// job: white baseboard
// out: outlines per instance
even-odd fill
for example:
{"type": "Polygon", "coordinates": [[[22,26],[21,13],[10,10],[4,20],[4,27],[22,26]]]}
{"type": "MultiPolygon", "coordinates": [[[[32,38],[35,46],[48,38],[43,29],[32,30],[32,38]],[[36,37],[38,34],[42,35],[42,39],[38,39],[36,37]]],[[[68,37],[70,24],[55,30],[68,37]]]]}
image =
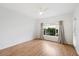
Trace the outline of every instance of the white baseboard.
{"type": "Polygon", "coordinates": [[[78,55],[79,55],[79,50],[74,46],[75,49],[78,55]]]}
{"type": "Polygon", "coordinates": [[[25,42],[27,42],[33,39],[28,39],[30,40],[26,40],[14,42],[10,43],[7,45],[7,44],[4,46],[0,47],[0,50],[11,47],[19,44],[25,42]]]}

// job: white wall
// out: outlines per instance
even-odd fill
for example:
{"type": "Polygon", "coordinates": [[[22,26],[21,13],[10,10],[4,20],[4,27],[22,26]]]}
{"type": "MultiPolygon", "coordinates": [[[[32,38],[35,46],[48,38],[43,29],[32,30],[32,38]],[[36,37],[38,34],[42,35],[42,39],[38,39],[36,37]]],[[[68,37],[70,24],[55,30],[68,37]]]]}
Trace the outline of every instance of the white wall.
{"type": "Polygon", "coordinates": [[[26,15],[24,15],[20,13],[6,8],[2,7],[0,7],[0,49],[1,49],[15,45],[19,43],[25,42],[33,39],[34,37],[35,32],[34,34],[35,30],[34,32],[35,29],[35,24],[36,26],[35,20],[30,18],[26,15]]]}
{"type": "Polygon", "coordinates": [[[79,6],[78,6],[75,11],[74,14],[73,19],[74,17],[73,26],[74,24],[73,30],[74,28],[73,32],[73,34],[74,40],[73,38],[73,43],[79,55],[79,6]]]}
{"type": "Polygon", "coordinates": [[[64,22],[65,35],[66,41],[68,44],[73,44],[73,26],[72,13],[70,13],[68,14],[62,15],[54,17],[45,18],[41,19],[38,19],[38,23],[39,22],[37,26],[37,37],[39,37],[40,31],[40,23],[44,23],[53,24],[55,25],[56,23],[57,25],[59,20],[63,20],[64,22]]]}

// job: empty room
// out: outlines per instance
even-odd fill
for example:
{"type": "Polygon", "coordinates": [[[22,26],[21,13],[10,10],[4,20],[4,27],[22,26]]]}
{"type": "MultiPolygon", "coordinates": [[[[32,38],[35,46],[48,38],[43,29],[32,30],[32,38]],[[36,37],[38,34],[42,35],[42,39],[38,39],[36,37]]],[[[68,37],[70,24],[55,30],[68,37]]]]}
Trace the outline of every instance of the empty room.
{"type": "Polygon", "coordinates": [[[79,54],[79,3],[0,3],[0,56],[78,56],[79,54]]]}

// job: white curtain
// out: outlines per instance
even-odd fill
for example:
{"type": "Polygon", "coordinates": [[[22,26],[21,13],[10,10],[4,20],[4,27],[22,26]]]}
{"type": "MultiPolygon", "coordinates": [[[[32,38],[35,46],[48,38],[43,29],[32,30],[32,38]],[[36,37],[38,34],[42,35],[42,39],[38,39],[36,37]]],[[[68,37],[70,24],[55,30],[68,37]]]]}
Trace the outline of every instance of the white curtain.
{"type": "Polygon", "coordinates": [[[62,45],[63,44],[65,43],[65,39],[64,30],[63,21],[59,21],[59,41],[62,45]]]}
{"type": "Polygon", "coordinates": [[[41,25],[40,34],[40,39],[44,39],[43,35],[44,33],[43,27],[43,23],[39,24],[41,25]]]}

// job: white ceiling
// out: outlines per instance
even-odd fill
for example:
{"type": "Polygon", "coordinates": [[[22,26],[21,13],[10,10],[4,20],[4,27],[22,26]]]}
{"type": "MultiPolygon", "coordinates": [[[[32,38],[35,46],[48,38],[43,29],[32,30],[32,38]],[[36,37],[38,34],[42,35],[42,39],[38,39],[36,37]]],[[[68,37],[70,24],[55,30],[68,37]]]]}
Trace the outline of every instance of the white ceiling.
{"type": "Polygon", "coordinates": [[[74,3],[36,3],[38,4],[34,3],[36,4],[32,3],[16,3],[18,4],[12,3],[9,3],[5,4],[0,4],[0,6],[5,7],[9,9],[14,10],[18,12],[22,13],[29,16],[33,18],[45,18],[53,16],[64,15],[62,14],[70,13],[74,11],[77,5],[77,2],[76,4],[74,3]],[[43,13],[44,14],[40,15],[40,7],[41,9],[41,10],[43,13]]]}

